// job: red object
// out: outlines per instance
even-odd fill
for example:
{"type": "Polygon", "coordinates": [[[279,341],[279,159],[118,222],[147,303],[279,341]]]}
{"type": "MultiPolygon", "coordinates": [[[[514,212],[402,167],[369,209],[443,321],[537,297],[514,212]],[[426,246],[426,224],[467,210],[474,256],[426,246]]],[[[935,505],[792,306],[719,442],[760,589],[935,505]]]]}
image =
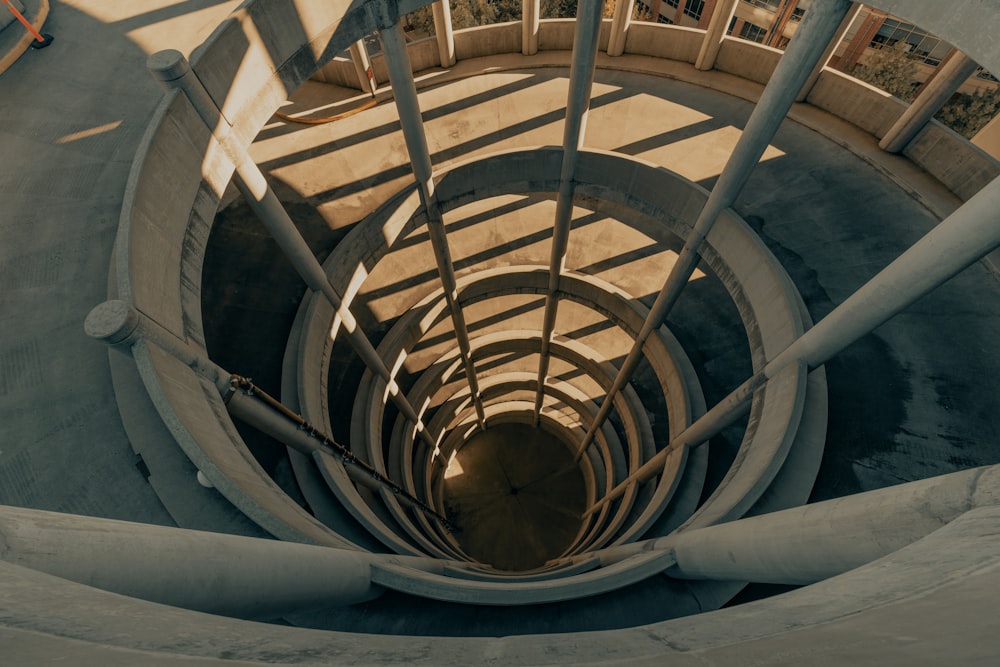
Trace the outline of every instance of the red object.
{"type": "Polygon", "coordinates": [[[13,5],[9,3],[9,0],[2,0],[3,2],[18,20],[32,35],[38,42],[47,42],[46,38],[37,31],[13,5]]]}

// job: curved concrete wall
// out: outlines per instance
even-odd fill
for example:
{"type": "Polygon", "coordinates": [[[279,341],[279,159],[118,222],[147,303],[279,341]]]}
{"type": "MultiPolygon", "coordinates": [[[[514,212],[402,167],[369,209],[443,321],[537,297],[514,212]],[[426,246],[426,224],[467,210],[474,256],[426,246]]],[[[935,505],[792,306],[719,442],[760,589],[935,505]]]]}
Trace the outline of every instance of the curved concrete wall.
{"type": "MultiPolygon", "coordinates": [[[[212,139],[183,96],[169,95],[142,150],[130,185],[119,247],[119,293],[173,334],[196,347],[201,347],[200,294],[197,286],[200,269],[199,247],[203,247],[219,197],[233,169],[220,144],[212,139]],[[143,278],[136,281],[132,266],[143,266],[143,278]],[[165,224],[167,220],[185,221],[185,225],[165,224]]],[[[301,10],[299,25],[278,29],[283,10],[267,2],[250,3],[218,30],[193,58],[195,71],[219,106],[238,143],[246,146],[275,107],[325,59],[349,45],[352,36],[375,27],[378,13],[341,4],[301,10]],[[233,56],[243,56],[241,66],[233,56]]],[[[932,126],[913,145],[909,155],[930,165],[954,189],[969,192],[988,177],[994,163],[965,142],[932,126]]],[[[893,113],[872,124],[870,106],[849,100],[842,90],[858,90],[869,97],[874,92],[862,84],[827,70],[818,82],[815,100],[838,100],[843,104],[842,117],[851,122],[868,123],[874,133],[881,132],[893,113]]],[[[719,69],[754,80],[763,81],[775,58],[761,56],[760,46],[734,40],[725,41],[719,69]]],[[[545,21],[543,47],[559,50],[571,47],[572,21],[545,21]]],[[[644,24],[635,36],[671,30],[678,36],[678,55],[689,61],[697,31],[644,24]]],[[[223,443],[241,448],[224,413],[218,423],[223,443]]],[[[266,489],[269,481],[248,462],[245,478],[266,489]]],[[[511,31],[511,24],[475,29],[470,34],[511,31]]],[[[980,45],[981,53],[996,59],[996,46],[980,45]]],[[[892,99],[877,95],[887,105],[898,107],[892,99]]],[[[756,322],[776,322],[757,313],[756,322]]],[[[203,428],[194,422],[186,427],[189,432],[203,428]]],[[[916,11],[930,11],[919,3],[912,3],[916,11]]],[[[238,491],[271,495],[271,490],[238,491]]],[[[191,379],[173,377],[173,382],[190,383],[191,379]]],[[[222,490],[226,481],[215,479],[222,490]]]]}
{"type": "MultiPolygon", "coordinates": [[[[200,306],[185,318],[185,305],[198,298],[197,284],[189,282],[200,268],[197,241],[203,239],[231,167],[219,147],[209,142],[203,127],[191,120],[191,109],[178,97],[169,95],[142,151],[130,185],[123,227],[118,250],[125,272],[140,264],[152,280],[140,284],[129,277],[119,283],[120,294],[138,307],[149,306],[147,314],[182,341],[195,346],[200,346],[200,306]],[[178,164],[191,166],[195,171],[178,170],[178,164]],[[154,289],[167,293],[154,295],[154,289]]],[[[356,8],[348,10],[345,3],[336,3],[334,8],[324,4],[315,12],[330,12],[316,24],[324,26],[306,49],[297,41],[293,31],[274,34],[281,22],[258,12],[248,11],[224,27],[194,60],[200,75],[221,105],[226,118],[233,123],[237,139],[246,145],[290,88],[298,84],[325,55],[345,47],[359,31],[371,26],[356,8]],[[263,94],[230,96],[226,71],[213,69],[213,64],[235,62],[231,54],[251,54],[247,61],[259,65],[238,68],[243,87],[263,94]],[[334,37],[335,28],[340,17],[349,29],[334,37]]],[[[897,12],[911,18],[944,36],[957,30],[949,23],[954,15],[974,19],[982,5],[935,8],[931,2],[876,2],[878,6],[904,5],[897,12]]],[[[651,635],[621,632],[605,643],[606,653],[588,653],[587,659],[598,660],[608,657],[641,657],[645,648],[657,656],[665,649],[657,637],[655,649],[649,646],[651,635]]],[[[155,358],[149,363],[161,376],[159,381],[175,382],[171,389],[180,392],[206,393],[205,382],[171,361],[161,362],[155,358]]],[[[208,419],[209,428],[225,434],[218,439],[238,448],[227,415],[200,408],[182,415],[180,431],[198,429],[201,420],[208,419]]],[[[896,561],[911,565],[905,569],[905,583],[909,592],[915,579],[926,583],[928,589],[941,590],[941,583],[938,557],[944,545],[938,545],[930,548],[936,558],[932,569],[927,562],[922,569],[905,560],[912,554],[899,554],[896,561]]],[[[270,491],[251,465],[234,461],[234,466],[243,468],[236,494],[249,496],[252,502],[236,499],[234,504],[266,504],[270,491]]],[[[871,615],[871,601],[860,595],[863,588],[878,583],[883,591],[891,584],[866,572],[845,580],[855,610],[866,610],[871,615]]],[[[996,41],[991,39],[959,44],[994,70],[1000,63],[996,41]]],[[[550,659],[538,654],[538,643],[513,644],[492,643],[490,647],[507,646],[499,651],[527,662],[550,659]]],[[[829,601],[830,590],[819,588],[764,607],[787,609],[803,599],[829,601]]],[[[64,616],[70,608],[80,609],[80,599],[94,599],[71,587],[53,585],[52,590],[66,590],[68,607],[55,606],[64,616]]],[[[691,637],[712,628],[713,617],[692,630],[702,619],[692,619],[687,626],[671,628],[678,634],[691,637]]],[[[994,561],[979,559],[975,576],[964,570],[962,576],[990,579],[995,569],[994,561]]],[[[740,611],[729,611],[727,628],[742,622],[755,627],[740,611]]],[[[817,621],[816,606],[804,605],[813,613],[798,611],[795,622],[817,621]]],[[[302,531],[312,530],[307,519],[290,512],[287,522],[301,526],[302,531]]],[[[125,607],[156,616],[150,609],[117,600],[111,607],[125,607]]],[[[952,533],[950,545],[971,543],[970,535],[952,533]]],[[[354,650],[366,651],[357,638],[346,638],[338,650],[354,642],[354,650]]],[[[908,596],[900,584],[890,602],[908,596]]],[[[98,633],[90,639],[116,641],[107,634],[98,633]]],[[[461,652],[465,642],[451,644],[451,648],[461,652]]],[[[187,615],[173,618],[183,628],[187,615]]],[[[768,625],[771,634],[786,628],[768,625]]],[[[560,653],[559,660],[572,659],[572,654],[560,653]]],[[[983,554],[975,549],[960,555],[971,559],[970,553],[983,554]]],[[[29,574],[22,581],[30,583],[38,579],[29,574]]],[[[254,651],[243,648],[244,655],[255,656],[254,651]]],[[[743,636],[760,636],[747,629],[743,636]]],[[[160,408],[166,422],[172,418],[160,408]]],[[[223,627],[206,622],[222,633],[223,627]]],[[[35,621],[37,627],[46,627],[44,622],[35,621]]],[[[406,643],[407,654],[414,644],[406,643]]],[[[265,3],[250,3],[252,8],[265,3]]],[[[199,633],[192,627],[192,637],[199,633]]],[[[671,630],[658,628],[657,633],[671,630]]]]}
{"type": "MultiPolygon", "coordinates": [[[[911,161],[932,175],[963,200],[967,200],[987,182],[1000,174],[1000,161],[933,120],[904,153],[911,161]]],[[[881,139],[907,107],[906,103],[875,87],[836,70],[824,69],[806,98],[808,104],[850,123],[881,139]]],[[[692,28],[634,21],[627,32],[624,57],[599,59],[599,66],[647,72],[682,78],[682,74],[671,68],[669,61],[694,64],[705,31],[692,28]],[[646,56],[667,62],[632,61],[627,56],[646,56]]],[[[729,36],[723,42],[714,70],[762,85],[767,83],[782,54],[780,50],[729,36]]],[[[520,23],[505,23],[461,30],[454,33],[458,60],[520,53],[520,23]]],[[[541,21],[539,51],[569,51],[572,46],[572,20],[541,21]]],[[[414,72],[440,66],[434,39],[427,39],[409,45],[410,59],[414,72]]],[[[317,78],[360,90],[352,64],[344,59],[325,65],[317,78]]],[[[718,79],[711,86],[723,91],[753,100],[755,93],[718,79]]],[[[379,55],[372,61],[378,63],[376,71],[379,80],[386,80],[384,66],[379,55]]],[[[608,25],[606,21],[600,47],[606,50],[608,25]]],[[[507,66],[532,66],[529,58],[507,66]]],[[[706,81],[689,78],[693,82],[703,86],[706,81]]],[[[985,52],[991,57],[998,57],[992,49],[985,52]]]]}

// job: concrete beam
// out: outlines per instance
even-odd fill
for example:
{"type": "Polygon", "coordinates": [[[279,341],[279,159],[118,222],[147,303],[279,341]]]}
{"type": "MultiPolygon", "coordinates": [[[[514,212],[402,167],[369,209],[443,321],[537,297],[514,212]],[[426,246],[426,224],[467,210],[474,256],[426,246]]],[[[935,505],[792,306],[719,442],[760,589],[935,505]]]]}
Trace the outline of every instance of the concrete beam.
{"type": "Polygon", "coordinates": [[[879,147],[890,153],[901,153],[907,146],[967,79],[975,72],[978,66],[976,62],[960,51],[954,50],[949,57],[925,84],[915,99],[879,142],[879,147]]]}
{"type": "Polygon", "coordinates": [[[361,89],[366,92],[374,96],[377,89],[378,82],[375,77],[367,51],[363,40],[359,40],[351,44],[349,49],[351,60],[355,70],[361,89]]]}
{"type": "Polygon", "coordinates": [[[0,506],[0,543],[4,544],[1,560],[119,594],[178,607],[239,618],[267,619],[312,608],[354,604],[377,597],[382,589],[372,584],[370,573],[372,558],[368,553],[301,544],[19,508],[0,506]]]}
{"type": "Polygon", "coordinates": [[[616,563],[642,552],[668,550],[674,554],[675,564],[666,573],[676,578],[724,580],[803,585],[814,583],[872,562],[919,540],[975,508],[1000,505],[1000,466],[991,466],[926,479],[672,535],[595,552],[601,558],[602,566],[616,563]]]}
{"type": "Polygon", "coordinates": [[[654,329],[661,325],[689,280],[699,260],[699,251],[707,235],[723,211],[731,206],[740,193],[794,101],[796,96],[851,6],[849,0],[833,0],[827,3],[814,5],[807,14],[764,90],[732,154],[695,223],[640,332],[600,410],[577,454],[578,459],[592,442],[593,435],[610,413],[612,398],[629,380],[642,358],[642,346],[654,329]]]}
{"type": "Polygon", "coordinates": [[[706,71],[713,69],[729,25],[734,15],[739,0],[719,0],[714,10],[700,48],[695,64],[696,69],[706,71]]]}
{"type": "Polygon", "coordinates": [[[607,54],[614,57],[620,56],[624,53],[628,31],[631,23],[631,15],[635,4],[635,0],[618,0],[615,6],[609,37],[609,41],[607,49],[607,54]]]}
{"type": "Polygon", "coordinates": [[[796,103],[805,101],[836,49],[859,15],[863,5],[855,2],[841,22],[829,43],[796,97],[796,103]]]}
{"type": "Polygon", "coordinates": [[[391,372],[385,364],[330,281],[325,272],[264,176],[247,151],[236,145],[231,136],[232,129],[184,56],[176,50],[165,50],[150,55],[146,67],[166,90],[181,89],[188,98],[201,118],[236,167],[235,181],[248,204],[275,240],[296,271],[312,290],[322,294],[336,310],[342,321],[351,345],[368,368],[387,383],[391,400],[409,420],[420,426],[417,430],[421,437],[429,439],[422,426],[419,416],[402,394],[391,372]]]}
{"type": "Polygon", "coordinates": [[[449,0],[439,0],[432,4],[433,20],[439,53],[441,67],[446,68],[454,66],[457,62],[453,27],[449,0]]]}
{"type": "Polygon", "coordinates": [[[538,51],[539,30],[540,22],[540,0],[522,0],[522,54],[528,56],[535,55],[538,51]]]}

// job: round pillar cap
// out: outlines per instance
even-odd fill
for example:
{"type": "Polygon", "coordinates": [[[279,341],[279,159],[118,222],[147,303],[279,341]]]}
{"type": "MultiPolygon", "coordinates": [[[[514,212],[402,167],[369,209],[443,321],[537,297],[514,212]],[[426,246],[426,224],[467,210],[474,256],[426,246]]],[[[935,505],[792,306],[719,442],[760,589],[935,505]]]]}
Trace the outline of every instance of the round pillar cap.
{"type": "Polygon", "coordinates": [[[146,66],[148,70],[161,81],[168,82],[181,78],[190,70],[190,66],[184,54],[179,51],[172,49],[158,51],[147,58],[146,66]]]}
{"type": "Polygon", "coordinates": [[[119,344],[126,341],[139,324],[139,315],[129,304],[119,300],[109,300],[94,307],[87,316],[84,323],[84,331],[88,336],[105,342],[112,345],[119,344]]]}

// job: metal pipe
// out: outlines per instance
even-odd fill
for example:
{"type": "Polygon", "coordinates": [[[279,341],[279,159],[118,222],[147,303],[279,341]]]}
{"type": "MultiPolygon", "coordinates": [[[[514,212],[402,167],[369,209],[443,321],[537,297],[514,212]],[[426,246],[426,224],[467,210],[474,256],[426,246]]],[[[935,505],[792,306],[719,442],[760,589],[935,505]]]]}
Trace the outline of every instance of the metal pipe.
{"type": "Polygon", "coordinates": [[[811,6],[758,101],[732,154],[696,221],[673,267],[655,301],[634,343],[576,454],[577,461],[593,441],[596,431],[611,412],[614,397],[630,379],[642,358],[642,348],[647,338],[666,318],[697,265],[702,244],[721,213],[735,201],[790,108],[796,96],[852,4],[847,0],[831,0],[811,6]]]}
{"type": "Polygon", "coordinates": [[[237,375],[231,375],[230,389],[223,397],[231,414],[264,433],[301,453],[310,455],[318,449],[341,460],[349,477],[356,482],[374,490],[386,489],[399,498],[405,505],[422,512],[438,521],[450,531],[455,529],[453,524],[398,484],[355,456],[351,451],[320,431],[295,412],[245,378],[237,375]]]}
{"type": "Polygon", "coordinates": [[[391,400],[406,418],[417,425],[416,433],[433,447],[434,443],[424,428],[418,414],[403,395],[392,374],[356,321],[341,296],[330,283],[328,277],[267,181],[263,173],[250,156],[247,150],[233,139],[231,126],[191,67],[184,55],[174,50],[164,50],[151,55],[147,62],[148,69],[165,89],[180,89],[187,97],[196,111],[235,166],[236,174],[235,182],[250,206],[311,290],[322,294],[333,307],[342,321],[350,344],[370,370],[386,382],[391,400]]]}
{"type": "Polygon", "coordinates": [[[426,139],[416,90],[401,28],[398,23],[393,27],[379,32],[385,55],[389,76],[404,138],[427,218],[428,232],[457,341],[468,384],[474,403],[480,428],[486,429],[485,412],[471,350],[471,343],[463,310],[458,300],[457,282],[444,223],[435,193],[432,162],[426,139]]]}
{"type": "Polygon", "coordinates": [[[582,146],[595,71],[603,4],[602,0],[579,0],[563,140],[563,157],[556,208],[549,268],[549,276],[543,317],[540,356],[534,412],[534,419],[537,424],[544,397],[544,388],[549,366],[551,338],[553,333],[559,298],[558,293],[561,274],[564,268],[572,215],[574,183],[578,153],[582,146]]]}

